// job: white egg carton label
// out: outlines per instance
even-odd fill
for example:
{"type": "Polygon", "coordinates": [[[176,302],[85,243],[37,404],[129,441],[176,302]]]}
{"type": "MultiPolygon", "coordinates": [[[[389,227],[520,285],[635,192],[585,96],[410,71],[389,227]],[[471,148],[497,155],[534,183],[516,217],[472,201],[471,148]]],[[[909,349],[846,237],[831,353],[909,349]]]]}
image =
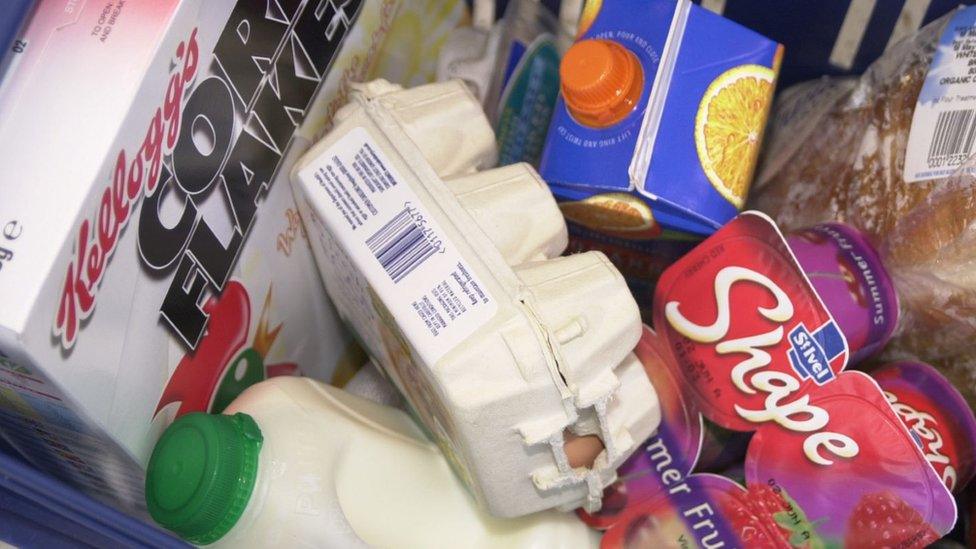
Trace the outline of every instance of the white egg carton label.
{"type": "Polygon", "coordinates": [[[493,298],[444,231],[363,128],[355,128],[336,142],[299,173],[301,180],[315,180],[326,195],[335,215],[327,219],[345,221],[329,225],[332,235],[341,242],[354,264],[390,311],[425,362],[432,364],[485,324],[497,312],[497,301],[493,298]]]}

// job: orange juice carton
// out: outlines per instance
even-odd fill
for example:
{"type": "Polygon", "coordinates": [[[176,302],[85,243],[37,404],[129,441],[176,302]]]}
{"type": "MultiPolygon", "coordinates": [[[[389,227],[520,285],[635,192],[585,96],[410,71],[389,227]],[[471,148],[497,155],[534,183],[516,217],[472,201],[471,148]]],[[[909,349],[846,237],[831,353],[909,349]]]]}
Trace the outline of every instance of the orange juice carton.
{"type": "Polygon", "coordinates": [[[159,434],[175,417],[191,411],[219,411],[247,386],[270,376],[300,373],[327,380],[352,343],[323,292],[286,175],[292,163],[325,126],[352,79],[365,77],[397,9],[396,0],[236,2],[231,0],[101,1],[45,0],[37,4],[0,90],[0,162],[4,167],[0,202],[0,433],[34,465],[133,514],[144,509],[143,470],[159,434]]]}
{"type": "Polygon", "coordinates": [[[539,168],[559,201],[574,201],[593,211],[590,218],[605,218],[600,229],[627,238],[644,239],[652,237],[656,227],[701,235],[710,234],[734,217],[743,206],[750,186],[771,102],[782,50],[780,45],[685,0],[590,0],[583,9],[577,42],[567,51],[560,65],[561,88],[539,168]]]}
{"type": "Polygon", "coordinates": [[[497,516],[518,516],[549,508],[599,508],[604,488],[616,478],[616,469],[658,425],[660,415],[656,394],[633,351],[642,332],[638,309],[619,271],[599,251],[562,256],[567,244],[566,224],[548,188],[530,164],[520,163],[492,169],[498,154],[495,136],[478,100],[460,80],[404,89],[379,80],[362,85],[336,116],[336,127],[295,165],[292,178],[317,263],[339,312],[359,336],[375,362],[404,395],[412,411],[434,439],[477,501],[497,516]]]}

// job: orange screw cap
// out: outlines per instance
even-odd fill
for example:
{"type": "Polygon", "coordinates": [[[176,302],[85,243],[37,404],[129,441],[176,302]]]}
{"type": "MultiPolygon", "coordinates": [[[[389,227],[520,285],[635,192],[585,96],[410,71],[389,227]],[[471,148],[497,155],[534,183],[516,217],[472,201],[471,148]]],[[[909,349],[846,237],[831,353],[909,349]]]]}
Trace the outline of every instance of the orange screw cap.
{"type": "Polygon", "coordinates": [[[599,39],[589,39],[577,42],[567,51],[560,65],[561,91],[571,114],[584,125],[595,127],[605,127],[615,124],[632,112],[640,98],[643,85],[643,73],[641,65],[634,54],[614,41],[599,39]]]}

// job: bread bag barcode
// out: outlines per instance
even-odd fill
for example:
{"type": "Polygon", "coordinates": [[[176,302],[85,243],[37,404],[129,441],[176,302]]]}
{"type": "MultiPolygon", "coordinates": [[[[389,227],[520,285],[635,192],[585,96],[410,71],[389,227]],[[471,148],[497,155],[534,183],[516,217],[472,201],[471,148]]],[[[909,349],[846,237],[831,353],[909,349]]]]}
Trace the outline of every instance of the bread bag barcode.
{"type": "Polygon", "coordinates": [[[928,157],[929,161],[946,157],[971,154],[973,145],[976,138],[976,109],[945,111],[939,113],[932,136],[928,157]]]}

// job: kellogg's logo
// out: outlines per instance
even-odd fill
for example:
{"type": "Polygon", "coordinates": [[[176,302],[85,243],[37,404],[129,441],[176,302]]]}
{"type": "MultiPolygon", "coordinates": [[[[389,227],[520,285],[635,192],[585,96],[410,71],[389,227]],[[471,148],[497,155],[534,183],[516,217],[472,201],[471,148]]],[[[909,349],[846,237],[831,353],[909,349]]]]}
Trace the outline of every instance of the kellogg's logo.
{"type": "Polygon", "coordinates": [[[214,48],[210,73],[201,78],[196,28],[177,46],[171,59],[171,72],[164,100],[149,121],[145,138],[135,152],[119,151],[113,176],[104,190],[96,212],[79,226],[73,256],[66,270],[53,331],[64,349],[71,349],[77,339],[82,320],[91,315],[105,270],[141,195],[145,196],[138,220],[138,246],[143,268],[156,276],[171,276],[170,287],[160,307],[160,314],[170,328],[191,350],[198,346],[210,320],[203,298],[224,293],[233,267],[255,221],[259,205],[279,169],[290,142],[321,82],[325,79],[347,33],[357,18],[364,0],[315,0],[289,3],[241,2],[235,7],[214,48]],[[220,238],[200,210],[201,205],[217,188],[230,214],[231,238],[220,238]],[[160,214],[162,201],[169,195],[182,204],[178,221],[163,223],[160,214]],[[193,136],[201,131],[209,135],[209,143],[199,143],[193,136]]]}
{"type": "Polygon", "coordinates": [[[125,149],[118,153],[112,181],[103,191],[95,218],[83,220],[78,230],[73,257],[68,264],[53,330],[64,348],[71,349],[76,339],[80,322],[91,314],[95,306],[96,292],[122,232],[127,225],[137,201],[144,192],[148,197],[157,191],[164,157],[169,156],[177,142],[181,123],[180,108],[185,88],[192,82],[197,73],[199,54],[195,28],[186,41],[179,43],[172,61],[178,69],[170,76],[163,104],[155,109],[142,144],[128,160],[125,149]]]}

